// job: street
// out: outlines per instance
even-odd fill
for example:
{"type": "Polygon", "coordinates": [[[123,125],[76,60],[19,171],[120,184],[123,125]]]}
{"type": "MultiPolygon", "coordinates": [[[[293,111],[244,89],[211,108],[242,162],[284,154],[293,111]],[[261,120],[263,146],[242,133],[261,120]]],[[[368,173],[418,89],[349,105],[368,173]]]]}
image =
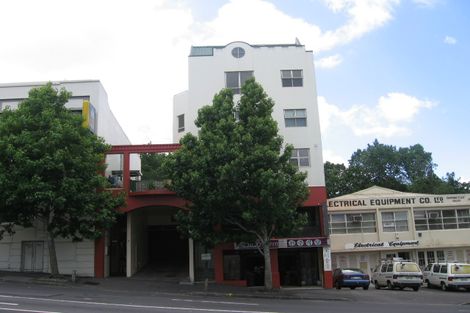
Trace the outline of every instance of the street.
{"type": "Polygon", "coordinates": [[[372,288],[368,290],[356,289],[329,290],[313,289],[306,292],[312,293],[313,299],[286,299],[263,297],[211,296],[155,292],[138,292],[130,290],[111,290],[93,286],[81,285],[55,286],[9,282],[0,282],[0,312],[68,313],[95,312],[182,312],[241,313],[284,313],[297,312],[301,313],[312,312],[330,313],[337,312],[379,312],[383,313],[394,312],[424,312],[428,313],[459,312],[470,312],[470,293],[463,291],[444,292],[440,290],[423,288],[417,292],[410,290],[376,290],[372,288]],[[314,295],[318,294],[317,300],[314,295]]]}

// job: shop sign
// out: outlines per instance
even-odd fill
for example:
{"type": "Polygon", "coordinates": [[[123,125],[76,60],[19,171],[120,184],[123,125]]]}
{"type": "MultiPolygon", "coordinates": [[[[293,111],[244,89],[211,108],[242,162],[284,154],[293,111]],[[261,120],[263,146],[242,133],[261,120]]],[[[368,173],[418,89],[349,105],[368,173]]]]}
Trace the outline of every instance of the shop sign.
{"type": "Polygon", "coordinates": [[[398,240],[396,241],[373,242],[363,242],[349,243],[345,244],[345,249],[349,249],[378,248],[376,249],[385,248],[395,248],[410,247],[414,247],[419,245],[419,240],[398,240]]]}
{"type": "Polygon", "coordinates": [[[324,271],[330,271],[332,270],[331,257],[331,248],[327,247],[324,247],[323,250],[323,263],[324,271]]]}
{"type": "MultiPolygon", "coordinates": [[[[270,244],[270,248],[308,248],[321,247],[328,246],[328,238],[324,237],[303,237],[301,238],[289,238],[275,239],[271,240],[270,244]]],[[[259,242],[253,243],[242,242],[234,244],[234,250],[243,250],[258,249],[259,245],[259,242]]]]}
{"type": "Polygon", "coordinates": [[[211,259],[211,253],[202,253],[201,256],[201,261],[210,261],[211,259]]]}

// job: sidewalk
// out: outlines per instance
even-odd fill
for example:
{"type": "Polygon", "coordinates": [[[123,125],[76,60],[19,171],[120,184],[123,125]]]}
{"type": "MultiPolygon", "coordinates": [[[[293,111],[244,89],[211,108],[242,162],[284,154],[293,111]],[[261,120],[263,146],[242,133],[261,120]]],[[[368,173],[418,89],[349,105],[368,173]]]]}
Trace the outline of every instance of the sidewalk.
{"type": "Polygon", "coordinates": [[[68,287],[73,288],[83,288],[91,290],[95,292],[120,292],[128,294],[154,294],[203,296],[235,298],[262,298],[285,299],[335,301],[350,301],[351,299],[344,297],[344,294],[340,294],[334,289],[324,289],[320,287],[290,287],[269,291],[266,290],[262,287],[242,287],[223,285],[219,285],[209,281],[206,288],[204,283],[195,283],[171,281],[162,281],[147,279],[143,279],[120,277],[113,277],[100,279],[96,278],[78,278],[76,282],[72,282],[69,275],[59,279],[50,279],[48,274],[40,273],[25,273],[0,271],[0,282],[12,282],[34,284],[44,284],[68,287]]]}

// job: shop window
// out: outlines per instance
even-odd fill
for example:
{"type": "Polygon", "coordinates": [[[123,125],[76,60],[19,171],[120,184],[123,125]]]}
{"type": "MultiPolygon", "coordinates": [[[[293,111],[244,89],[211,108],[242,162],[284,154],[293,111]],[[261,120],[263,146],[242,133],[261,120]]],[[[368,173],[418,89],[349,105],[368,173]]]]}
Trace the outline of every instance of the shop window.
{"type": "Polygon", "coordinates": [[[302,87],[303,85],[303,75],[302,70],[281,70],[281,73],[282,87],[302,87]]]}
{"type": "Polygon", "coordinates": [[[292,158],[291,156],[290,162],[298,167],[305,167],[310,166],[309,155],[309,148],[299,148],[297,149],[293,149],[292,154],[292,158]]]}
{"type": "Polygon", "coordinates": [[[226,79],[226,88],[228,88],[232,90],[234,94],[240,94],[241,90],[241,88],[246,81],[247,80],[253,77],[253,71],[239,71],[237,72],[227,72],[225,73],[226,79]]]}
{"type": "Polygon", "coordinates": [[[376,222],[375,213],[355,213],[351,214],[329,214],[330,230],[330,234],[360,233],[372,233],[376,232],[376,222]]]}
{"type": "Polygon", "coordinates": [[[386,232],[399,232],[408,231],[407,211],[397,211],[395,212],[382,212],[382,221],[383,231],[386,232]]]}
{"type": "Polygon", "coordinates": [[[428,264],[431,263],[435,263],[434,251],[428,251],[426,252],[427,256],[427,260],[428,264]]]}
{"type": "Polygon", "coordinates": [[[306,109],[285,109],[284,112],[285,126],[288,127],[305,127],[307,126],[307,122],[306,109]]]}
{"type": "Polygon", "coordinates": [[[425,266],[426,265],[425,254],[423,251],[418,251],[418,264],[421,268],[425,266]]]}

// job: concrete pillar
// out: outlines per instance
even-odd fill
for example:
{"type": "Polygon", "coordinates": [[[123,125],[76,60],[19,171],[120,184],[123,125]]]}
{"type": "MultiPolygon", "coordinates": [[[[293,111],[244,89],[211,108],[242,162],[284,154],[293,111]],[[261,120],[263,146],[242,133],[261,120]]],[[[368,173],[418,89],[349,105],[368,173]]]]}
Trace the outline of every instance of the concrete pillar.
{"type": "Polygon", "coordinates": [[[126,276],[131,278],[132,274],[132,224],[132,212],[128,212],[127,215],[127,228],[126,249],[126,276]]]}
{"type": "Polygon", "coordinates": [[[188,240],[189,252],[189,278],[190,282],[194,282],[195,280],[194,260],[194,243],[193,239],[189,238],[188,240]]]}

